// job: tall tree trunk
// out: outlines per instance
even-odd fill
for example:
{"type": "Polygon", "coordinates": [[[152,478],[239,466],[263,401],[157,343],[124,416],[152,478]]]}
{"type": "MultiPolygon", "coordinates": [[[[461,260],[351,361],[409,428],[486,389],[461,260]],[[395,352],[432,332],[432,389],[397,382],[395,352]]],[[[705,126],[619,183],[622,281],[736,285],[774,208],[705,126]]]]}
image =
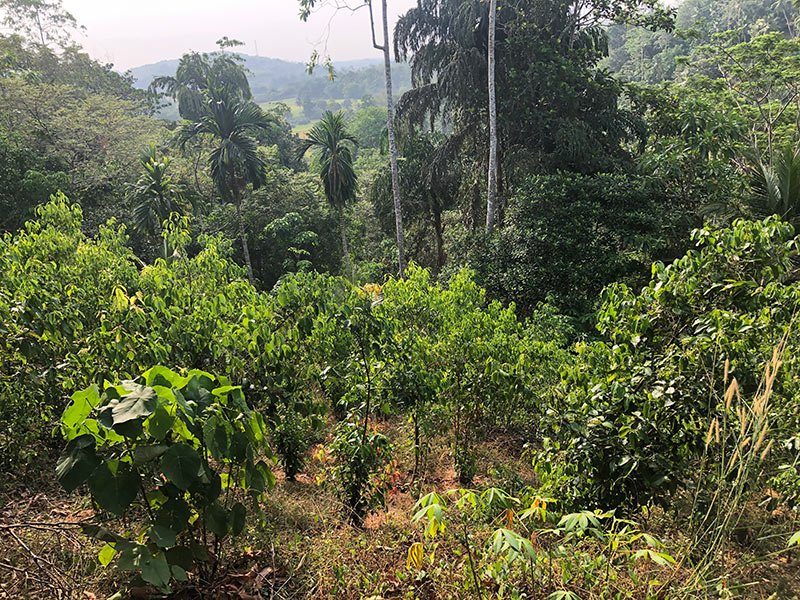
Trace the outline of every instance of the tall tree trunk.
{"type": "Polygon", "coordinates": [[[489,13],[488,54],[489,131],[489,153],[486,234],[492,235],[495,219],[497,187],[497,124],[495,78],[495,40],[497,7],[496,0],[490,0],[489,13]]]}
{"type": "Polygon", "coordinates": [[[238,224],[242,245],[244,258],[248,274],[248,279],[251,285],[255,286],[251,261],[250,256],[241,208],[241,192],[236,188],[233,192],[234,198],[234,202],[236,209],[238,224]]]}
{"type": "Polygon", "coordinates": [[[382,50],[384,55],[385,83],[387,102],[387,129],[392,181],[398,255],[399,271],[400,276],[403,276],[406,268],[405,247],[402,215],[396,140],[395,140],[393,95],[392,84],[390,44],[387,9],[387,0],[382,0],[383,45],[378,45],[376,40],[372,4],[371,0],[369,4],[370,18],[372,30],[373,44],[376,49],[382,50]]]}
{"type": "Polygon", "coordinates": [[[443,243],[443,230],[441,218],[441,211],[438,206],[433,211],[433,216],[436,240],[437,258],[437,272],[440,272],[444,265],[445,261],[445,257],[443,243]]]}
{"type": "Polygon", "coordinates": [[[348,279],[353,280],[353,277],[349,254],[346,231],[346,223],[344,211],[344,207],[339,206],[339,214],[341,234],[342,249],[345,262],[345,268],[348,279]]]}

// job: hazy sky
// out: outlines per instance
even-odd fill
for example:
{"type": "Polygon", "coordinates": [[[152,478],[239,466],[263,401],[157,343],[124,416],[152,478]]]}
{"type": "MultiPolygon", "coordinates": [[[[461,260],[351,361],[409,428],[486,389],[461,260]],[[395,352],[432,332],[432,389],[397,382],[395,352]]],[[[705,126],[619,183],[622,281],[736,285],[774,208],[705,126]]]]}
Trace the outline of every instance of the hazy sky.
{"type": "MultiPolygon", "coordinates": [[[[241,52],[258,55],[297,61],[307,61],[315,46],[323,53],[326,37],[328,52],[334,61],[381,56],[372,47],[367,9],[363,8],[353,13],[343,9],[336,14],[331,6],[323,6],[305,24],[299,20],[298,0],[63,0],[63,4],[86,29],[85,34],[79,34],[78,40],[92,56],[105,62],[112,62],[120,70],[165,59],[177,58],[189,50],[208,51],[216,48],[215,41],[224,35],[246,42],[241,52]]],[[[388,0],[391,23],[401,14],[416,4],[416,0],[388,0]]],[[[352,6],[360,5],[360,0],[350,0],[352,6]]]]}

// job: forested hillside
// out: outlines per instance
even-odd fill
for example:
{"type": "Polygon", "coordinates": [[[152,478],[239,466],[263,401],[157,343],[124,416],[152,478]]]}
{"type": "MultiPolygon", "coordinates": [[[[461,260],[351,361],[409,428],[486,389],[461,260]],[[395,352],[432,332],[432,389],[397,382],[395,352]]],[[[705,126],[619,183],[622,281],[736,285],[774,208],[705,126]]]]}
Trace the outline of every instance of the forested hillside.
{"type": "MultiPolygon", "coordinates": [[[[0,0],[0,339],[0,599],[421,599],[656,600],[800,599],[800,87],[800,5],[789,0],[597,0],[421,0],[392,23],[385,3],[337,2],[329,28],[345,27],[337,16],[361,9],[373,27],[366,65],[338,65],[321,47],[305,65],[238,54],[238,41],[221,36],[217,52],[192,52],[123,74],[92,58],[77,42],[80,25],[59,0],[0,0]]],[[[296,5],[299,24],[321,6],[314,0],[280,0],[296,5]]]]}

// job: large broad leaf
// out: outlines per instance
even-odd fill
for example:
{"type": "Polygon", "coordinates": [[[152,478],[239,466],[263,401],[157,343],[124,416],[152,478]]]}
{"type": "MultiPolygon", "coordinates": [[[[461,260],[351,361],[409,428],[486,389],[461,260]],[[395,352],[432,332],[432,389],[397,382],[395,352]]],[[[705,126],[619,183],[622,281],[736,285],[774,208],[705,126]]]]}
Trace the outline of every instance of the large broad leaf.
{"type": "Polygon", "coordinates": [[[187,382],[186,378],[163,366],[154,366],[143,374],[147,385],[151,387],[158,386],[163,386],[169,388],[181,388],[185,386],[187,382]]]}
{"type": "Polygon", "coordinates": [[[169,448],[162,458],[161,467],[162,472],[169,482],[183,490],[187,490],[199,478],[202,471],[202,459],[194,448],[181,444],[175,444],[169,448]]]}
{"type": "Polygon", "coordinates": [[[64,427],[68,430],[68,434],[77,426],[83,423],[95,407],[99,405],[100,401],[99,390],[97,386],[93,384],[87,389],[74,393],[71,397],[70,403],[62,415],[61,422],[64,427]]]}
{"type": "Polygon", "coordinates": [[[206,464],[204,464],[200,478],[188,491],[193,494],[193,500],[199,506],[207,506],[216,500],[222,492],[222,481],[220,475],[216,473],[206,464]]]}
{"type": "Polygon", "coordinates": [[[169,528],[161,525],[154,525],[148,532],[149,539],[161,548],[168,548],[174,546],[176,542],[176,532],[169,528]]]}
{"type": "Polygon", "coordinates": [[[263,493],[268,489],[274,487],[276,481],[274,475],[268,466],[264,461],[260,461],[254,465],[250,462],[246,463],[245,472],[245,484],[246,490],[252,492],[263,493]]]}
{"type": "Polygon", "coordinates": [[[263,493],[266,491],[267,483],[267,479],[265,471],[262,467],[262,463],[255,464],[248,463],[245,467],[245,490],[254,491],[258,493],[263,493]]]}
{"type": "Polygon", "coordinates": [[[204,514],[204,521],[207,528],[218,537],[221,538],[228,534],[231,524],[230,514],[225,508],[215,502],[206,508],[204,514]]]}
{"type": "Polygon", "coordinates": [[[157,394],[152,388],[141,385],[131,381],[123,381],[123,385],[130,393],[123,396],[116,404],[110,403],[113,422],[114,426],[130,421],[146,417],[153,413],[157,407],[157,394]]]}
{"type": "Polygon", "coordinates": [[[233,437],[231,441],[230,456],[231,460],[236,463],[240,463],[244,462],[248,454],[250,447],[248,439],[245,433],[237,430],[233,432],[233,437]]]}
{"type": "Polygon", "coordinates": [[[118,516],[122,514],[133,501],[140,490],[141,481],[138,473],[127,463],[116,461],[109,461],[98,466],[89,478],[89,489],[96,502],[104,509],[118,516]]]}
{"type": "Polygon", "coordinates": [[[230,458],[231,442],[231,437],[233,433],[233,429],[231,425],[225,421],[221,420],[217,415],[213,415],[206,422],[203,427],[204,440],[207,447],[213,458],[218,461],[225,459],[230,458]]]}
{"type": "Polygon", "coordinates": [[[160,526],[167,528],[178,533],[184,530],[187,526],[192,513],[187,503],[181,498],[171,498],[159,508],[155,516],[155,523],[160,526]]]}
{"type": "Polygon", "coordinates": [[[163,455],[169,448],[169,446],[162,444],[152,445],[137,446],[134,450],[133,464],[138,467],[163,455]]]}
{"type": "Polygon", "coordinates": [[[170,570],[165,555],[160,552],[154,556],[146,546],[136,544],[127,549],[120,554],[118,565],[119,569],[125,571],[139,571],[143,580],[154,585],[164,592],[169,592],[170,570]]]}
{"type": "Polygon", "coordinates": [[[116,548],[111,544],[108,543],[102,547],[98,554],[98,560],[104,567],[108,566],[113,559],[117,552],[116,548]]]}
{"type": "Polygon", "coordinates": [[[197,404],[193,401],[187,400],[179,390],[175,389],[173,391],[176,401],[182,412],[188,419],[189,422],[193,422],[196,416],[195,405],[197,404]]]}
{"type": "Polygon", "coordinates": [[[190,548],[183,546],[175,546],[165,551],[167,560],[170,565],[179,566],[186,571],[191,571],[193,567],[194,557],[190,548]]]}
{"type": "Polygon", "coordinates": [[[69,492],[73,491],[77,486],[86,481],[101,462],[95,451],[95,440],[92,435],[86,434],[70,440],[57,464],[56,471],[59,482],[69,492]]]}
{"type": "Polygon", "coordinates": [[[175,420],[174,416],[170,415],[168,411],[162,406],[157,408],[150,418],[148,420],[146,425],[149,435],[159,441],[163,440],[171,428],[175,420]]]}
{"type": "Polygon", "coordinates": [[[189,374],[189,381],[186,387],[182,390],[184,395],[187,400],[193,400],[203,410],[209,406],[213,402],[214,398],[211,391],[213,388],[213,379],[209,374],[199,371],[191,371],[189,374]]]}

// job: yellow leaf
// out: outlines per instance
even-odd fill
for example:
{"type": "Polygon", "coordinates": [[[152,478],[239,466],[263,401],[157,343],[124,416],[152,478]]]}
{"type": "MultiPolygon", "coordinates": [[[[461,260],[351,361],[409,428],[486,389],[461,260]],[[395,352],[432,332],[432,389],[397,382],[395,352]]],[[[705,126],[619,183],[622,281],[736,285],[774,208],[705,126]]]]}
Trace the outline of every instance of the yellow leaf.
{"type": "Polygon", "coordinates": [[[423,557],[423,544],[418,542],[413,544],[409,549],[408,553],[407,566],[408,569],[415,568],[416,570],[420,570],[423,557]]]}
{"type": "Polygon", "coordinates": [[[505,511],[504,518],[506,522],[506,527],[510,530],[513,525],[514,515],[514,511],[511,509],[506,509],[505,511]]]}

